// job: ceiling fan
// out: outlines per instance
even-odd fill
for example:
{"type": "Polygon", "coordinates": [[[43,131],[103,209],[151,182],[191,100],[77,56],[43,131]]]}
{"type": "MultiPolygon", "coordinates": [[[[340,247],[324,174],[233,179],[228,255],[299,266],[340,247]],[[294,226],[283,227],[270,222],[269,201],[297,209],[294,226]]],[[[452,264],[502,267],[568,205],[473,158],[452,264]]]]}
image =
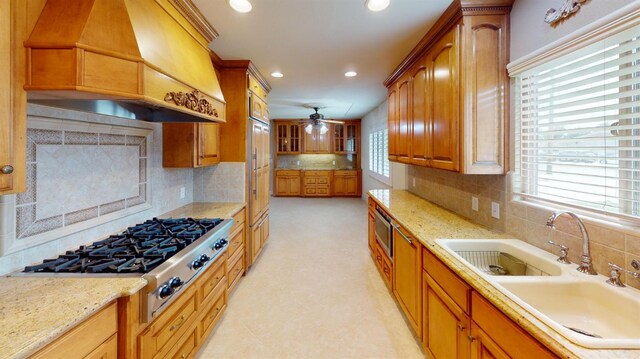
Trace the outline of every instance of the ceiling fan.
{"type": "Polygon", "coordinates": [[[317,111],[321,108],[319,107],[309,107],[314,109],[315,111],[316,112],[309,115],[309,119],[310,119],[312,124],[315,126],[321,125],[321,123],[327,123],[342,124],[346,123],[344,121],[332,120],[330,120],[324,119],[324,115],[320,113],[317,111]]]}

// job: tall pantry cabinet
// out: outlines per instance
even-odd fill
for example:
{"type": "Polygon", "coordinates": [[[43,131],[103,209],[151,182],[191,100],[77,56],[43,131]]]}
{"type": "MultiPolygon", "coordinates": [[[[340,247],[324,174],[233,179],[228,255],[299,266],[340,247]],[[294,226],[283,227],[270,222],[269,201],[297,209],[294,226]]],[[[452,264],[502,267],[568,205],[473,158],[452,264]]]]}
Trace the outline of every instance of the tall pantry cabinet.
{"type": "Polygon", "coordinates": [[[213,56],[213,62],[220,75],[221,87],[227,103],[227,112],[226,123],[220,126],[220,157],[222,162],[242,162],[246,163],[245,196],[248,206],[247,232],[249,236],[247,248],[247,267],[254,263],[269,237],[270,159],[270,131],[267,95],[271,88],[264,78],[249,60],[222,60],[213,56]]]}

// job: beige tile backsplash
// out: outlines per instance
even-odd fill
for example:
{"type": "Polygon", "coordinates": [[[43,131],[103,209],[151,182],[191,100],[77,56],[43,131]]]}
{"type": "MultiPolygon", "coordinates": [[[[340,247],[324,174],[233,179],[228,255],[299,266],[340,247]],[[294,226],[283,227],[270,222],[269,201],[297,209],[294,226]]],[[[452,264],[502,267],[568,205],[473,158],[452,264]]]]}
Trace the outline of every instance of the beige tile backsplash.
{"type": "Polygon", "coordinates": [[[316,168],[321,169],[355,169],[356,163],[356,155],[324,154],[299,154],[297,155],[278,155],[277,168],[304,169],[312,169],[316,168]]]}
{"type": "MultiPolygon", "coordinates": [[[[556,230],[548,229],[545,224],[552,210],[518,201],[511,200],[509,188],[510,175],[503,176],[495,175],[486,176],[474,175],[463,175],[456,173],[414,166],[409,166],[408,188],[411,192],[487,227],[507,233],[549,252],[558,253],[557,248],[547,243],[549,239],[570,248],[568,257],[571,262],[577,263],[581,254],[582,242],[580,231],[576,224],[565,216],[560,217],[556,222],[556,230]],[[491,218],[491,201],[500,203],[500,219],[491,218]],[[479,207],[478,212],[471,210],[472,196],[478,197],[479,207]]],[[[593,220],[584,219],[591,244],[591,254],[596,271],[601,274],[608,275],[608,262],[614,263],[635,272],[630,263],[634,259],[640,260],[640,227],[633,227],[593,220]]],[[[640,290],[640,279],[623,276],[625,283],[640,290]]]]}

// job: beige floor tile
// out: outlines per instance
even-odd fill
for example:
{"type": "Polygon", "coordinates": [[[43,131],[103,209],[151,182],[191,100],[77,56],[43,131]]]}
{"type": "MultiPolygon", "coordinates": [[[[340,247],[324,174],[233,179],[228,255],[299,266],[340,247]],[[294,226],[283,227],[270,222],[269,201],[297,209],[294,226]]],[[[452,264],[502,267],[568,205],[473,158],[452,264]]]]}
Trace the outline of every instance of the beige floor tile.
{"type": "Polygon", "coordinates": [[[423,353],[376,269],[368,251],[367,240],[367,205],[359,199],[327,199],[271,198],[271,232],[270,239],[257,262],[240,282],[230,297],[227,311],[198,354],[198,358],[224,359],[229,358],[316,358],[320,359],[397,358],[424,358],[423,353]]]}

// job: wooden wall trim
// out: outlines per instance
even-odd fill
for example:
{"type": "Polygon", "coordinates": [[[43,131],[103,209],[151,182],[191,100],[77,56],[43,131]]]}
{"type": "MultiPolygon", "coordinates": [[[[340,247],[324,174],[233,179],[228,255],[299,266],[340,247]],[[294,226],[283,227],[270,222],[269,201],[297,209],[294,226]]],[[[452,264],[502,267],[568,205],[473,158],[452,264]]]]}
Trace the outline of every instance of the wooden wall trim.
{"type": "Polygon", "coordinates": [[[171,4],[175,7],[200,34],[209,42],[210,42],[219,37],[219,34],[207,20],[193,3],[191,0],[169,0],[171,4]]]}
{"type": "Polygon", "coordinates": [[[480,15],[502,13],[509,13],[514,0],[495,0],[491,1],[477,0],[454,0],[452,4],[450,5],[407,56],[385,80],[384,85],[388,87],[396,81],[428,51],[438,39],[465,15],[480,15]]]}

